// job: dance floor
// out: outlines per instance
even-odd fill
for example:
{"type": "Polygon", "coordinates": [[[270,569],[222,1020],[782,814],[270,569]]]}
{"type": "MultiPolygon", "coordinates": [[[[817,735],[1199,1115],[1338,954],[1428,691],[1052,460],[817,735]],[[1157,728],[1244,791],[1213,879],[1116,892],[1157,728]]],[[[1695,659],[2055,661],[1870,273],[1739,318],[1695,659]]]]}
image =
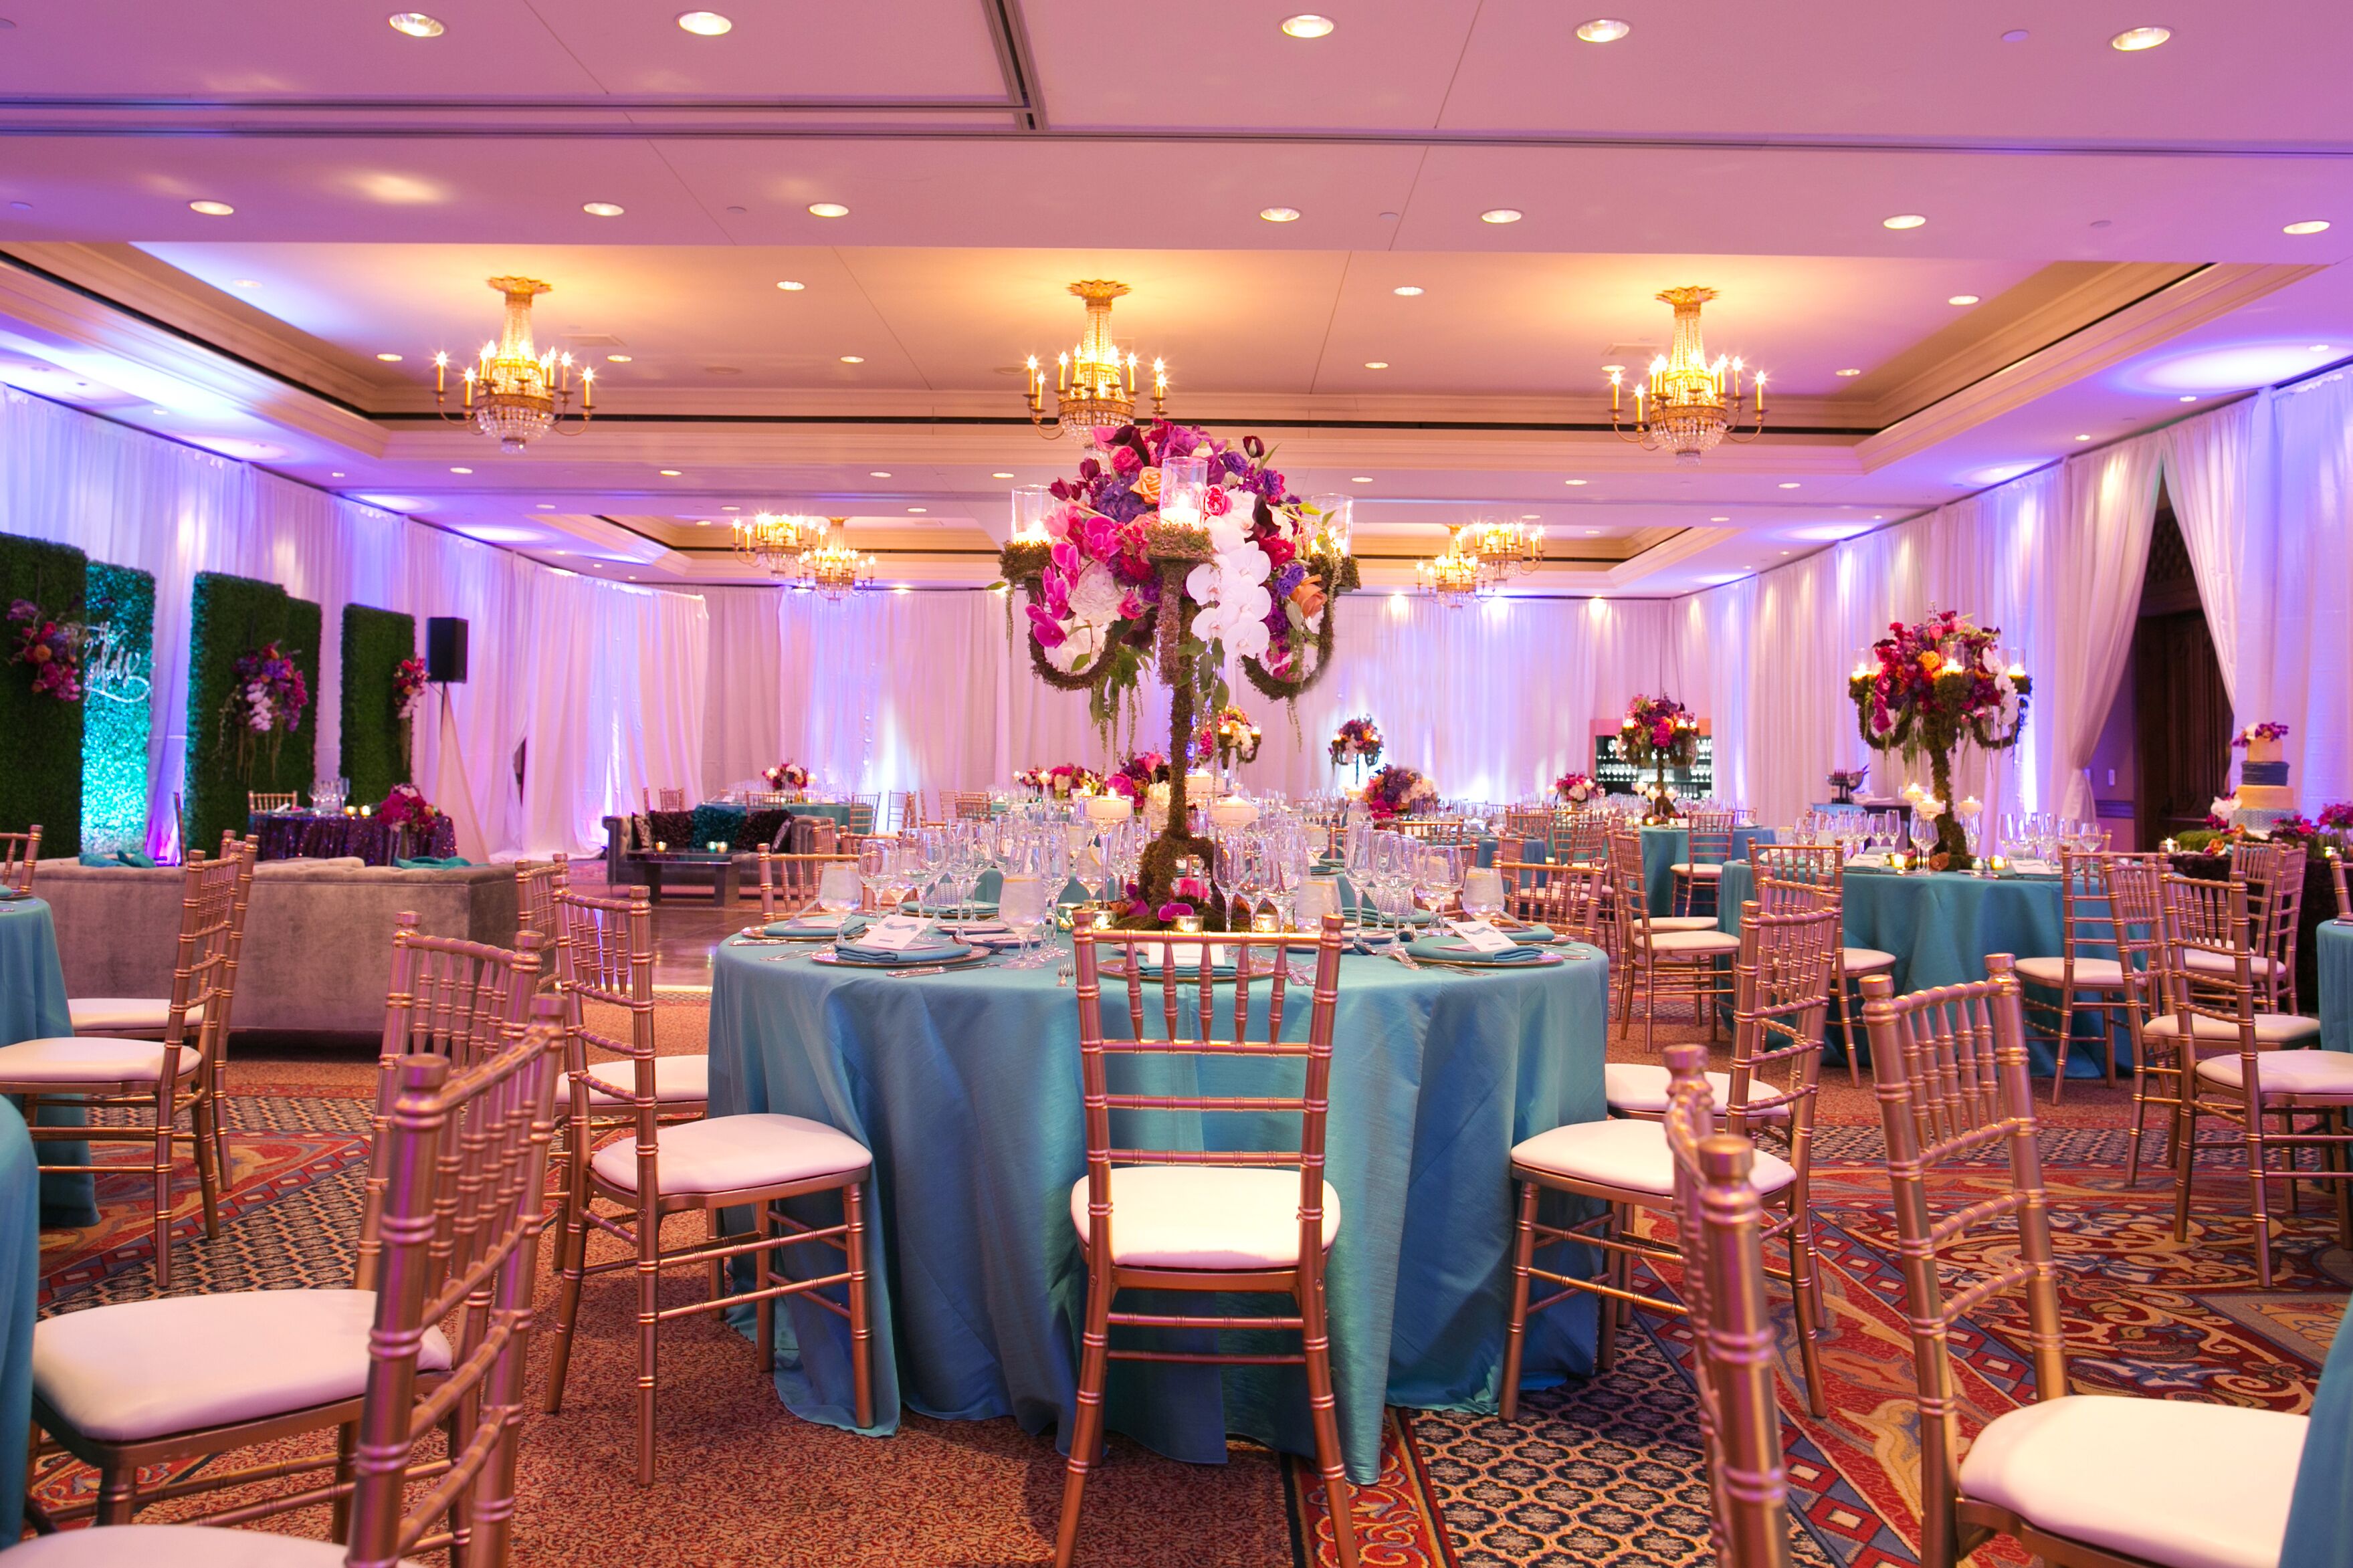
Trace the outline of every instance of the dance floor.
{"type": "MultiPolygon", "coordinates": [[[[748,1344],[712,1319],[687,1319],[664,1332],[659,1483],[642,1490],[630,1479],[631,1293],[622,1278],[591,1285],[565,1414],[531,1418],[524,1434],[516,1562],[997,1565],[1049,1561],[1062,1469],[1052,1445],[1006,1422],[910,1421],[882,1442],[796,1420],[754,1372],[748,1344]]],[[[2122,1090],[2076,1085],[2043,1134],[2057,1223],[2072,1373],[2077,1387],[2305,1409],[2353,1277],[2319,1199],[2288,1221],[2284,1267],[2274,1289],[2255,1289],[2240,1188],[2220,1172],[2201,1184],[2202,1215],[2186,1246],[2171,1241],[2169,1190],[2149,1176],[2126,1192],[2122,1090]]],[[[1646,1314],[1609,1376],[1532,1396],[1515,1426],[1476,1415],[1393,1412],[1381,1482],[1356,1503],[1368,1550],[1394,1566],[1704,1563],[1705,1513],[1681,1320],[1646,1314]]],[[[1831,1413],[1815,1420],[1783,1384],[1799,1561],[1861,1567],[1910,1562],[1915,1523],[1910,1353],[1896,1317],[1893,1230],[1871,1099],[1828,1074],[1815,1183],[1837,1327],[1822,1346],[1831,1413]]],[[[362,1053],[281,1048],[233,1059],[235,1177],[220,1243],[180,1250],[193,1290],[343,1282],[364,1161],[370,1068],[362,1053]]],[[[1188,1467],[1118,1442],[1089,1498],[1082,1562],[1270,1568],[1329,1562],[1320,1490],[1306,1466],[1237,1443],[1225,1467],[1188,1467]]],[[[106,1180],[98,1226],[45,1234],[45,1310],[59,1312],[150,1294],[152,1261],[139,1183],[106,1180]]],[[[1970,1426],[2023,1397],[2019,1310],[2008,1300],[1978,1318],[1966,1347],[1970,1426]]],[[[666,910],[661,1048],[701,1049],[708,1012],[694,984],[691,921],[666,910]]],[[[55,1500],[95,1486],[91,1472],[69,1462],[44,1472],[36,1493],[55,1500]]],[[[183,1235],[201,1235],[192,1181],[178,1195],[183,1235]]],[[[685,1300],[700,1280],[681,1271],[668,1287],[685,1300]]],[[[317,1529],[305,1515],[279,1528],[317,1529]]]]}

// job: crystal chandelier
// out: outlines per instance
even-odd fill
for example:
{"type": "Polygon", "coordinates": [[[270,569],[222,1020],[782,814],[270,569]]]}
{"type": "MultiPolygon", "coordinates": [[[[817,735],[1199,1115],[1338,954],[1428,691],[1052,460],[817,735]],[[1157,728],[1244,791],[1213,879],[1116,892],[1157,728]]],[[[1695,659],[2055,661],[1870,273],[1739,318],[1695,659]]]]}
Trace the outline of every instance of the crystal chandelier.
{"type": "MultiPolygon", "coordinates": [[[[1085,302],[1085,323],[1075,349],[1057,354],[1054,392],[1057,409],[1050,422],[1045,416],[1046,371],[1035,355],[1028,357],[1026,395],[1031,420],[1049,439],[1075,427],[1083,435],[1099,426],[1115,426],[1132,422],[1134,414],[1138,357],[1131,351],[1124,358],[1112,338],[1109,323],[1113,300],[1132,291],[1124,283],[1101,279],[1073,282],[1068,291],[1085,302]]],[[[1164,362],[1156,358],[1152,364],[1153,416],[1162,417],[1168,383],[1164,362]]]]}
{"type": "Polygon", "coordinates": [[[842,531],[848,519],[832,517],[807,543],[799,557],[797,589],[819,593],[829,600],[839,600],[850,593],[873,586],[876,558],[871,552],[862,556],[847,543],[842,531]]]}
{"type": "Polygon", "coordinates": [[[1620,424],[1622,367],[1609,367],[1613,429],[1623,438],[1651,450],[1672,450],[1679,463],[1692,465],[1727,437],[1737,441],[1752,440],[1763,432],[1765,373],[1753,373],[1755,428],[1743,435],[1729,428],[1740,414],[1744,364],[1740,358],[1708,360],[1703,344],[1700,319],[1703,304],[1717,296],[1712,288],[1679,286],[1655,296],[1673,309],[1674,327],[1669,353],[1653,359],[1645,383],[1635,385],[1632,426],[1620,424]]]}
{"type": "MultiPolygon", "coordinates": [[[[570,353],[536,353],[531,329],[532,303],[537,295],[551,291],[552,285],[522,277],[495,277],[486,281],[505,298],[505,314],[500,340],[484,344],[476,364],[462,371],[463,411],[453,416],[443,407],[444,416],[471,423],[484,434],[497,439],[505,453],[521,453],[525,444],[554,428],[565,434],[578,434],[593,416],[594,368],[581,367],[578,377],[580,402],[577,423],[567,426],[560,423],[571,411],[574,362],[570,353]]],[[[447,353],[435,354],[437,406],[446,404],[447,353]]]]}
{"type": "Polygon", "coordinates": [[[1471,549],[1491,582],[1500,584],[1531,573],[1543,560],[1543,528],[1516,521],[1492,521],[1476,524],[1469,531],[1471,549]]]}
{"type": "Polygon", "coordinates": [[[762,512],[748,520],[738,518],[733,522],[734,553],[780,579],[797,574],[803,552],[825,532],[821,520],[788,515],[762,512]]]}
{"type": "Polygon", "coordinates": [[[1492,580],[1478,553],[1464,539],[1464,528],[1450,527],[1448,547],[1440,556],[1417,562],[1417,577],[1422,591],[1434,596],[1451,607],[1458,607],[1473,597],[1484,595],[1490,589],[1492,580]]]}

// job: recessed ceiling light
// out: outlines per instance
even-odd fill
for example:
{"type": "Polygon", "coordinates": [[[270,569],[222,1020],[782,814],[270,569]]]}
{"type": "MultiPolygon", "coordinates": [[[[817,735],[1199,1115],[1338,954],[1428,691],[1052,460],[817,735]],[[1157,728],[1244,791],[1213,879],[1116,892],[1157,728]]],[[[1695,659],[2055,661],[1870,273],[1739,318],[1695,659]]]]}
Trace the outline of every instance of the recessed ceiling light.
{"type": "Polygon", "coordinates": [[[891,471],[880,470],[870,471],[870,477],[880,479],[889,479],[894,476],[891,471]]]}
{"type": "Polygon", "coordinates": [[[2126,29],[2109,39],[2112,48],[2125,52],[2137,52],[2156,47],[2167,42],[2171,36],[2169,29],[2162,26],[2142,26],[2126,29]]]}
{"type": "Polygon", "coordinates": [[[633,356],[624,353],[613,353],[606,356],[608,363],[631,363],[633,356]]]}
{"type": "Polygon", "coordinates": [[[729,511],[740,511],[740,506],[733,505],[724,505],[722,510],[729,511]]]}
{"type": "Polygon", "coordinates": [[[401,363],[404,357],[401,353],[385,352],[377,353],[375,357],[381,362],[387,363],[401,363]]]}
{"type": "Polygon", "coordinates": [[[1782,481],[1778,487],[1784,489],[1790,489],[1799,488],[1799,481],[1782,481]]]}
{"type": "Polygon", "coordinates": [[[660,477],[680,477],[682,471],[664,468],[657,471],[660,477]]]}
{"type": "Polygon", "coordinates": [[[1577,37],[1582,40],[1594,43],[1607,43],[1620,39],[1630,32],[1630,25],[1624,21],[1613,18],[1598,18],[1580,25],[1576,30],[1577,37]]]}
{"type": "Polygon", "coordinates": [[[259,280],[251,279],[232,279],[232,287],[241,289],[258,289],[260,285],[259,280]]]}
{"type": "Polygon", "coordinates": [[[191,210],[204,216],[225,216],[233,215],[236,209],[230,204],[216,200],[205,199],[192,201],[187,204],[191,210]]]}
{"type": "Polygon", "coordinates": [[[795,292],[803,291],[806,288],[806,284],[797,280],[778,280],[776,286],[780,290],[795,292]]]}
{"type": "Polygon", "coordinates": [[[623,215],[625,208],[619,205],[602,201],[592,201],[583,205],[583,211],[590,215],[604,217],[615,217],[623,215]]]}
{"type": "Polygon", "coordinates": [[[2327,220],[2304,220],[2284,226],[2283,233],[2293,236],[2304,236],[2326,232],[2331,226],[2327,220]]]}
{"type": "Polygon", "coordinates": [[[1384,370],[1388,368],[1388,362],[1380,361],[1365,362],[1365,368],[1371,370],[1384,370]]]}
{"type": "Polygon", "coordinates": [[[1008,479],[1016,477],[1011,471],[997,471],[992,473],[990,477],[997,479],[1008,479]]]}
{"type": "Polygon", "coordinates": [[[863,356],[854,355],[841,355],[839,362],[847,364],[860,364],[865,363],[863,356]]]}
{"type": "Polygon", "coordinates": [[[1281,23],[1282,31],[1291,37],[1303,39],[1321,38],[1329,35],[1335,30],[1335,25],[1332,19],[1316,14],[1302,14],[1288,17],[1281,23]]]}
{"type": "Polygon", "coordinates": [[[1907,230],[1924,226],[1927,220],[1925,216],[1915,214],[1900,214],[1883,219],[1883,226],[1892,230],[1907,230]]]}
{"type": "Polygon", "coordinates": [[[470,475],[474,471],[470,467],[461,466],[451,466],[449,471],[454,474],[470,475]]]}
{"type": "Polygon", "coordinates": [[[1505,207],[1485,210],[1480,216],[1481,221],[1493,225],[1504,225],[1520,221],[1524,216],[1521,210],[1505,207]]]}
{"type": "Polygon", "coordinates": [[[1779,554],[1786,557],[1791,553],[1788,550],[1782,550],[1779,554]]]}
{"type": "Polygon", "coordinates": [[[1728,522],[1731,519],[1727,516],[1714,516],[1709,519],[1710,522],[1718,523],[1728,522]]]}
{"type": "Polygon", "coordinates": [[[2192,403],[2198,400],[2197,394],[2183,394],[2177,400],[2183,403],[2192,403]]]}
{"type": "Polygon", "coordinates": [[[1980,297],[1973,294],[1959,294],[1949,298],[1947,303],[1953,306],[1969,306],[1980,302],[1980,297]]]}
{"type": "Polygon", "coordinates": [[[343,471],[331,471],[329,478],[337,479],[342,479],[347,477],[343,471]]]}
{"type": "Polygon", "coordinates": [[[150,409],[152,415],[162,416],[168,416],[170,410],[161,407],[153,407],[150,409]]]}
{"type": "Polygon", "coordinates": [[[839,218],[848,216],[850,211],[845,205],[832,202],[811,203],[807,209],[811,215],[825,218],[839,218]]]}
{"type": "Polygon", "coordinates": [[[732,30],[733,21],[722,14],[705,10],[693,10],[681,13],[676,18],[677,26],[693,35],[703,37],[718,37],[732,30]]]}
{"type": "Polygon", "coordinates": [[[445,30],[444,25],[435,17],[420,12],[405,12],[391,15],[387,19],[388,25],[397,31],[411,37],[427,38],[441,36],[445,30]]]}
{"type": "Polygon", "coordinates": [[[713,526],[712,520],[705,519],[697,520],[697,526],[703,527],[709,527],[713,526]]]}
{"type": "Polygon", "coordinates": [[[2330,345],[2327,343],[2316,343],[2309,346],[2308,352],[2315,353],[2324,353],[2328,352],[2330,345]]]}
{"type": "Polygon", "coordinates": [[[536,503],[536,510],[554,510],[554,503],[536,503]]]}
{"type": "Polygon", "coordinates": [[[1841,377],[1853,377],[1860,376],[1863,372],[1858,367],[1838,369],[1834,374],[1841,377]]]}
{"type": "Polygon", "coordinates": [[[1373,483],[1371,476],[1354,476],[1349,482],[1360,484],[1373,483]]]}
{"type": "Polygon", "coordinates": [[[2026,41],[2030,36],[2029,31],[2023,28],[2014,28],[2006,31],[2000,35],[2002,42],[2016,43],[2026,41]]]}
{"type": "Polygon", "coordinates": [[[1289,223],[1298,220],[1302,215],[1299,209],[1287,206],[1270,206],[1261,209],[1258,215],[1262,220],[1273,223],[1289,223]]]}
{"type": "Polygon", "coordinates": [[[2087,442],[2093,439],[2092,435],[2087,434],[2079,434],[2073,437],[2077,442],[2087,442]]]}
{"type": "Polygon", "coordinates": [[[1573,487],[1581,487],[1587,485],[1589,481],[1583,479],[1568,479],[1564,481],[1566,485],[1573,487]]]}
{"type": "Polygon", "coordinates": [[[1599,529],[1588,528],[1585,531],[1588,536],[1599,536],[1603,531],[1599,529]]]}
{"type": "Polygon", "coordinates": [[[1419,297],[1426,291],[1421,286],[1407,285],[1397,287],[1392,290],[1395,295],[1402,297],[1419,297]]]}
{"type": "Polygon", "coordinates": [[[1540,521],[1540,514],[1522,514],[1521,521],[1540,521]]]}
{"type": "Polygon", "coordinates": [[[917,506],[912,506],[906,509],[909,513],[913,514],[927,513],[928,508],[917,506]]]}

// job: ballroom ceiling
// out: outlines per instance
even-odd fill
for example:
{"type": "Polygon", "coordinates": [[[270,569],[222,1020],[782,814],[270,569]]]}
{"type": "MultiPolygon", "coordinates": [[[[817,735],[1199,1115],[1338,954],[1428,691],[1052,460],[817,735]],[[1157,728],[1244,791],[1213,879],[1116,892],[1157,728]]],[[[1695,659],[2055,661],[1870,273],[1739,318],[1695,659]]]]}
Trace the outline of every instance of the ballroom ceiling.
{"type": "Polygon", "coordinates": [[[2327,87],[2353,67],[2353,12],[2338,5],[2084,0],[2052,16],[1826,0],[1798,9],[1696,7],[1666,0],[1324,0],[1327,37],[1287,37],[1288,5],[1203,0],[1169,26],[1126,28],[1076,0],[711,0],[733,26],[700,37],[644,0],[425,0],[440,34],[412,37],[349,0],[254,0],[227,10],[142,0],[0,0],[0,380],[567,565],[668,584],[752,580],[713,543],[733,516],[766,507],[840,515],[895,581],[987,583],[1009,484],[1051,479],[1078,453],[1028,428],[1012,367],[1075,336],[1074,278],[1111,275],[1134,287],[1113,314],[1120,341],[1172,365],[1171,414],[1268,437],[1296,490],[1353,493],[1374,583],[1402,582],[1451,523],[1499,516],[1543,521],[1551,557],[1526,592],[1672,593],[1738,574],[2353,352],[2353,291],[2338,268],[2353,238],[2353,145],[2327,87]],[[1611,436],[1601,367],[1667,341],[1664,286],[1709,284],[1708,343],[1770,371],[1768,435],[1685,469],[1611,436]],[[431,416],[430,355],[468,356],[498,321],[489,275],[544,278],[538,336],[598,363],[598,421],[516,456],[431,416]],[[1581,41],[1578,25],[1607,15],[1628,25],[1612,42],[1581,41]],[[2126,52],[2112,37],[2160,23],[2164,45],[2126,52]]]}

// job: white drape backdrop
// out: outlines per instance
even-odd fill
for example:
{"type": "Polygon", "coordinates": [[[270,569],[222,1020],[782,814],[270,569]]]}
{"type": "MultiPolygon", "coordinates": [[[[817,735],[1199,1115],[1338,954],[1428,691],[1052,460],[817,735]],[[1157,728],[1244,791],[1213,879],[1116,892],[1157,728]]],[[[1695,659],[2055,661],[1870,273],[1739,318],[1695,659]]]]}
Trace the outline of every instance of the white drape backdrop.
{"type": "MultiPolygon", "coordinates": [[[[0,531],[72,544],[97,560],[144,569],[157,577],[148,842],[158,852],[171,847],[173,793],[181,787],[187,735],[188,612],[194,575],[208,569],[269,580],[322,606],[316,773],[332,778],[339,770],[341,615],[351,601],[417,616],[453,615],[470,620],[470,680],[450,690],[477,820],[494,855],[582,848],[598,841],[596,820],[649,783],[690,780],[702,766],[703,671],[710,644],[701,599],[587,580],[206,454],[0,386],[0,531]],[[515,786],[512,753],[529,742],[524,790],[515,786]]],[[[438,713],[417,727],[416,775],[430,793],[443,775],[438,713]]]]}
{"type": "Polygon", "coordinates": [[[2241,627],[2242,693],[2233,693],[2239,723],[2273,719],[2291,725],[2284,746],[2306,814],[2321,804],[2353,798],[2353,379],[2341,372],[2278,391],[2269,401],[2269,430],[2257,421],[2251,435],[2263,478],[2253,492],[2253,518],[2236,611],[2241,627]]]}

